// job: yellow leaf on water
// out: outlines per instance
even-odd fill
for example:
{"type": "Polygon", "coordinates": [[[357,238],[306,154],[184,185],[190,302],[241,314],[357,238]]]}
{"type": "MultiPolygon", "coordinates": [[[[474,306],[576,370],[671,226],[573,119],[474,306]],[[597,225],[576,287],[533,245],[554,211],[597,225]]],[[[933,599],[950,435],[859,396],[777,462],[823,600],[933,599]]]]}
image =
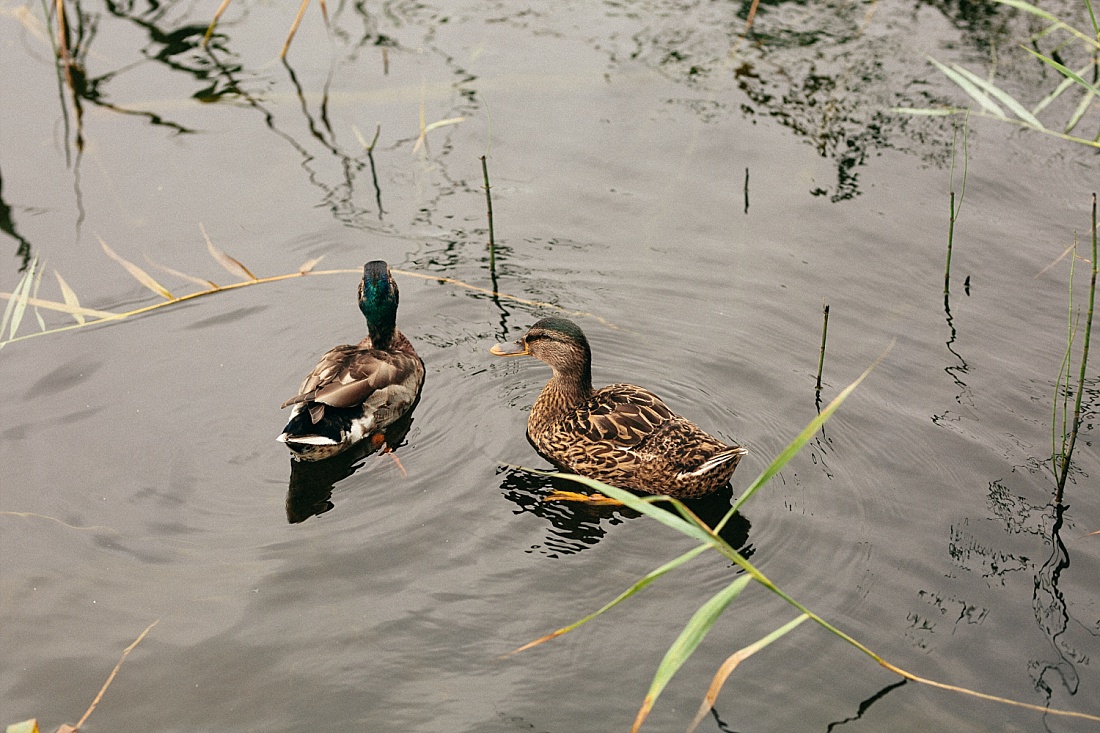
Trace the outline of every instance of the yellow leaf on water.
{"type": "Polygon", "coordinates": [[[37,719],[30,719],[19,723],[8,725],[6,729],[6,733],[39,733],[37,719]]]}
{"type": "Polygon", "coordinates": [[[34,280],[38,258],[35,256],[14,290],[4,311],[3,316],[0,320],[0,338],[5,329],[10,325],[9,340],[14,338],[22,319],[30,294],[30,290],[34,280]]]}
{"type": "MultiPolygon", "coordinates": [[[[76,294],[55,268],[55,275],[62,292],[65,303],[76,308],[80,308],[80,303],[76,294]]],[[[73,311],[72,314],[75,320],[83,326],[86,321],[85,316],[80,311],[73,311]]]]}
{"type": "MultiPolygon", "coordinates": [[[[64,303],[29,297],[26,301],[27,305],[39,308],[45,308],[61,312],[73,314],[80,313],[88,317],[94,317],[100,319],[118,318],[125,315],[108,311],[92,309],[81,306],[75,306],[64,303]]],[[[0,299],[11,301],[19,296],[12,293],[0,292],[0,299]]]]}
{"type": "Polygon", "coordinates": [[[250,280],[255,281],[257,279],[244,265],[234,258],[216,247],[207,234],[204,227],[200,222],[200,228],[206,241],[209,252],[226,270],[244,280],[250,280]]]}
{"type": "Polygon", "coordinates": [[[218,285],[212,281],[196,277],[161,264],[154,261],[146,255],[144,255],[145,260],[153,266],[167,273],[177,277],[194,283],[204,288],[219,289],[218,285]]]}
{"type": "MultiPolygon", "coordinates": [[[[40,287],[42,278],[45,271],[44,265],[36,274],[32,291],[31,296],[33,299],[37,299],[38,292],[40,287]]],[[[36,306],[34,310],[36,319],[42,332],[46,331],[46,324],[38,308],[36,306]]]]}
{"type": "Polygon", "coordinates": [[[105,253],[121,265],[136,279],[143,285],[153,292],[169,300],[173,299],[171,293],[153,278],[144,270],[135,264],[126,260],[112,250],[103,239],[97,237],[105,253]]]}

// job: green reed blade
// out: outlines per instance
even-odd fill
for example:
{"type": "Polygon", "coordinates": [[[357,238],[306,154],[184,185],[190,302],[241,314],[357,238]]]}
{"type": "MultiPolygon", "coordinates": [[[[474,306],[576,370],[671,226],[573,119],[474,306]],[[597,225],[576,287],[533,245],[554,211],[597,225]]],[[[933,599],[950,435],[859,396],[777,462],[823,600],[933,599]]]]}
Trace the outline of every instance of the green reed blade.
{"type": "Polygon", "coordinates": [[[694,720],[689,726],[686,733],[693,733],[716,701],[717,697],[728,678],[740,663],[762,649],[791,631],[803,622],[809,619],[809,615],[804,613],[768,634],[756,642],[739,650],[725,660],[715,675],[694,720]]]}
{"type": "Polygon", "coordinates": [[[699,545],[686,553],[652,571],[644,576],[628,589],[598,610],[575,622],[520,647],[511,652],[507,656],[521,652],[570,632],[614,607],[623,601],[639,592],[660,577],[672,570],[681,566],[706,550],[710,549],[708,545],[699,545]]]}
{"type": "Polygon", "coordinates": [[[1006,118],[1004,112],[977,86],[970,81],[967,77],[955,70],[930,57],[930,62],[974,99],[989,113],[1000,118],[1006,118]]]}
{"type": "Polygon", "coordinates": [[[1063,23],[1057,17],[1050,13],[1022,0],[995,0],[998,2],[1024,11],[1052,22],[1060,24],[1063,23]]]}
{"type": "Polygon", "coordinates": [[[1077,73],[1058,62],[1050,58],[1031,49],[1024,47],[1026,51],[1057,70],[1066,77],[1072,80],[1096,96],[1100,98],[1100,89],[1087,81],[1077,73]]]}
{"type": "Polygon", "coordinates": [[[1023,121],[1040,129],[1045,129],[1039,120],[1010,94],[988,81],[959,65],[954,64],[953,68],[978,87],[1004,104],[1023,121]]]}
{"type": "Polygon", "coordinates": [[[749,486],[736,501],[720,524],[714,529],[718,531],[733,514],[760,488],[778,473],[817,432],[844,401],[855,389],[885,357],[893,346],[892,342],[890,347],[881,355],[853,382],[841,391],[772,462],[749,486]]]}
{"type": "Polygon", "coordinates": [[[1094,101],[1092,95],[1085,91],[1077,107],[1067,123],[1064,132],[1067,134],[1071,133],[1074,128],[1090,107],[1094,101]]]}
{"type": "Polygon", "coordinates": [[[660,694],[671,679],[698,647],[718,618],[730,604],[752,580],[751,576],[743,575],[713,596],[697,610],[666,653],[658,668],[631,730],[635,733],[640,727],[648,715],[660,694]]]}
{"type": "MultiPolygon", "coordinates": [[[[1037,115],[1063,93],[1074,85],[1073,79],[1068,77],[1063,79],[1055,89],[1045,97],[1031,110],[1034,115],[1037,115]]],[[[1079,76],[1088,71],[1091,67],[1091,63],[1080,69],[1077,73],[1079,76]]]]}

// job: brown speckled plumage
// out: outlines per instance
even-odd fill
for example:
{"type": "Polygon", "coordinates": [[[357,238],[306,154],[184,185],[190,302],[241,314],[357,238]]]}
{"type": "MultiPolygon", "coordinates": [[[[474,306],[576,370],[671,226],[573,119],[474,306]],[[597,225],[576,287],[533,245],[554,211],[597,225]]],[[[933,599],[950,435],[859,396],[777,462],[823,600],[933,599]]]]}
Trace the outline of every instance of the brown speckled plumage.
{"type": "Polygon", "coordinates": [[[590,348],[581,330],[572,322],[561,318],[546,318],[534,324],[522,340],[512,345],[498,345],[491,351],[498,355],[532,355],[552,366],[554,374],[533,405],[528,421],[528,437],[539,452],[561,468],[623,488],[678,497],[701,496],[727,484],[746,449],[719,441],[684,418],[673,413],[661,399],[643,387],[627,384],[616,384],[592,391],[590,348]]]}

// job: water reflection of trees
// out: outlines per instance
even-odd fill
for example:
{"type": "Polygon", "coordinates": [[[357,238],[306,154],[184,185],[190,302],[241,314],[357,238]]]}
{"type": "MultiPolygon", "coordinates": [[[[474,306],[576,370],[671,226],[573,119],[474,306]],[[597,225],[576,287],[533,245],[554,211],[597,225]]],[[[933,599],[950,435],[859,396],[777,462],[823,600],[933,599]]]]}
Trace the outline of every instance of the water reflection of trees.
{"type": "Polygon", "coordinates": [[[800,0],[761,2],[744,42],[739,42],[752,1],[724,2],[668,0],[653,2],[619,2],[611,12],[624,28],[615,39],[599,39],[617,68],[625,59],[647,65],[691,90],[682,100],[669,100],[694,110],[703,123],[738,113],[747,120],[768,117],[792,131],[835,165],[836,177],[831,183],[817,182],[809,193],[838,202],[860,195],[860,169],[880,151],[892,149],[916,155],[933,164],[943,164],[950,155],[950,140],[943,121],[892,112],[892,108],[947,106],[936,91],[940,80],[931,69],[927,78],[908,78],[910,65],[899,75],[898,52],[911,47],[915,57],[919,52],[911,41],[921,8],[932,9],[960,34],[958,49],[971,49],[987,58],[1010,40],[1028,35],[1028,19],[1002,4],[956,0],[918,3],[912,8],[887,7],[874,3],[810,3],[800,0]],[[748,100],[736,106],[723,93],[732,83],[748,100]]]}
{"type": "MultiPolygon", "coordinates": [[[[385,215],[375,155],[380,151],[351,128],[338,135],[331,122],[329,87],[337,70],[357,61],[363,49],[380,55],[379,72],[387,74],[390,52],[405,50],[393,37],[380,31],[381,17],[362,2],[339,4],[331,18],[330,35],[340,60],[334,61],[321,90],[304,88],[291,64],[284,62],[283,71],[298,100],[297,118],[291,122],[279,119],[289,107],[265,102],[277,82],[266,68],[250,69],[234,50],[233,40],[226,29],[233,25],[223,22],[206,47],[202,43],[210,18],[193,16],[194,6],[174,0],[105,0],[104,10],[89,10],[85,0],[68,0],[60,5],[64,13],[51,19],[54,27],[61,29],[55,43],[67,167],[72,169],[79,213],[78,228],[84,217],[80,191],[80,161],[86,145],[85,106],[92,105],[117,114],[144,117],[152,126],[164,128],[176,134],[201,132],[187,123],[158,112],[113,102],[110,91],[117,79],[152,64],[170,72],[173,84],[184,83],[183,95],[204,103],[229,104],[258,113],[267,129],[296,152],[310,184],[320,190],[320,206],[329,210],[337,221],[356,228],[379,227],[385,215]],[[126,54],[113,47],[110,54],[95,53],[100,28],[107,17],[139,30],[142,38],[134,52],[126,54]]],[[[478,106],[474,93],[457,89],[457,116],[478,106]]],[[[447,54],[428,49],[450,66],[457,80],[472,81],[471,75],[454,65],[447,54]]],[[[443,185],[431,187],[433,197],[451,194],[457,183],[444,176],[443,185]]],[[[408,20],[399,16],[400,7],[386,9],[385,22],[403,26],[408,20]]],[[[20,257],[29,261],[29,243],[17,237],[20,257]]],[[[386,151],[409,145],[411,139],[398,139],[386,151]]],[[[367,127],[367,137],[378,129],[372,124],[367,127]]],[[[415,15],[420,11],[410,7],[407,11],[415,15]]],[[[432,34],[430,24],[422,32],[432,34]]],[[[424,208],[431,211],[432,200],[424,208]]]]}

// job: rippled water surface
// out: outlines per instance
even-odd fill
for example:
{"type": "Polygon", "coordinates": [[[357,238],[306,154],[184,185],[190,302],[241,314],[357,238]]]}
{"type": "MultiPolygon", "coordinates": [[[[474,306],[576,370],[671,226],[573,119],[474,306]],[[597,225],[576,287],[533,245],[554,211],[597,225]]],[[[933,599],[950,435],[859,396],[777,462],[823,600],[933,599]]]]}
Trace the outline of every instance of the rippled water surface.
{"type": "MultiPolygon", "coordinates": [[[[1100,465],[1094,440],[1100,377],[1088,370],[1084,424],[1063,509],[1052,505],[1051,414],[1067,333],[1070,258],[1046,269],[1089,225],[1089,197],[1100,179],[1093,151],[985,119],[971,119],[965,197],[955,229],[950,298],[943,297],[953,122],[890,111],[962,101],[926,55],[997,73],[1032,103],[1058,82],[1016,46],[1038,27],[1004,7],[934,3],[764,4],[741,44],[748,6],[723,2],[336,4],[309,7],[284,64],[278,58],[294,8],[233,0],[206,53],[197,46],[216,7],[197,3],[66,3],[76,90],[57,72],[41,6],[0,4],[0,243],[8,249],[0,289],[10,293],[33,262],[40,300],[64,301],[56,270],[87,308],[123,312],[159,300],[103,252],[100,240],[178,295],[201,287],[156,265],[226,285],[237,280],[210,257],[203,233],[260,277],[282,275],[321,255],[320,274],[220,292],[122,321],[13,341],[0,350],[0,725],[37,716],[45,730],[80,718],[126,646],[152,621],[159,622],[129,657],[86,726],[86,730],[313,730],[547,732],[628,730],[662,656],[696,608],[735,577],[729,563],[705,554],[586,627],[514,658],[500,655],[597,609],[652,569],[691,548],[689,540],[629,510],[542,502],[555,483],[512,467],[545,467],[524,438],[527,410],[550,373],[536,360],[495,360],[487,349],[559,308],[572,313],[592,341],[595,383],[642,383],[710,432],[751,449],[732,481],[736,496],[818,412],[815,384],[824,300],[831,306],[822,400],[830,400],[890,346],[888,355],[812,442],[748,504],[724,535],[789,594],[897,665],[918,675],[1039,706],[1100,715],[1100,540],[1100,465]],[[397,456],[373,455],[312,470],[295,469],[277,436],[287,414],[278,409],[322,352],[366,332],[354,300],[358,269],[374,258],[401,270],[399,323],[427,364],[426,384],[397,456]],[[496,258],[491,270],[481,156],[491,179],[496,258]]],[[[905,682],[823,630],[807,623],[740,666],[699,730],[1094,730],[1096,723],[1023,710],[905,682]]],[[[761,587],[747,589],[657,701],[646,730],[683,730],[722,660],[797,614],[761,587]]],[[[64,312],[27,309],[18,335],[67,324],[64,312]]],[[[1085,28],[1078,6],[1048,7],[1085,28]]],[[[1067,119],[1076,102],[1065,100],[1049,113],[1067,119]]],[[[726,491],[706,511],[721,513],[731,499],[726,491]]]]}

